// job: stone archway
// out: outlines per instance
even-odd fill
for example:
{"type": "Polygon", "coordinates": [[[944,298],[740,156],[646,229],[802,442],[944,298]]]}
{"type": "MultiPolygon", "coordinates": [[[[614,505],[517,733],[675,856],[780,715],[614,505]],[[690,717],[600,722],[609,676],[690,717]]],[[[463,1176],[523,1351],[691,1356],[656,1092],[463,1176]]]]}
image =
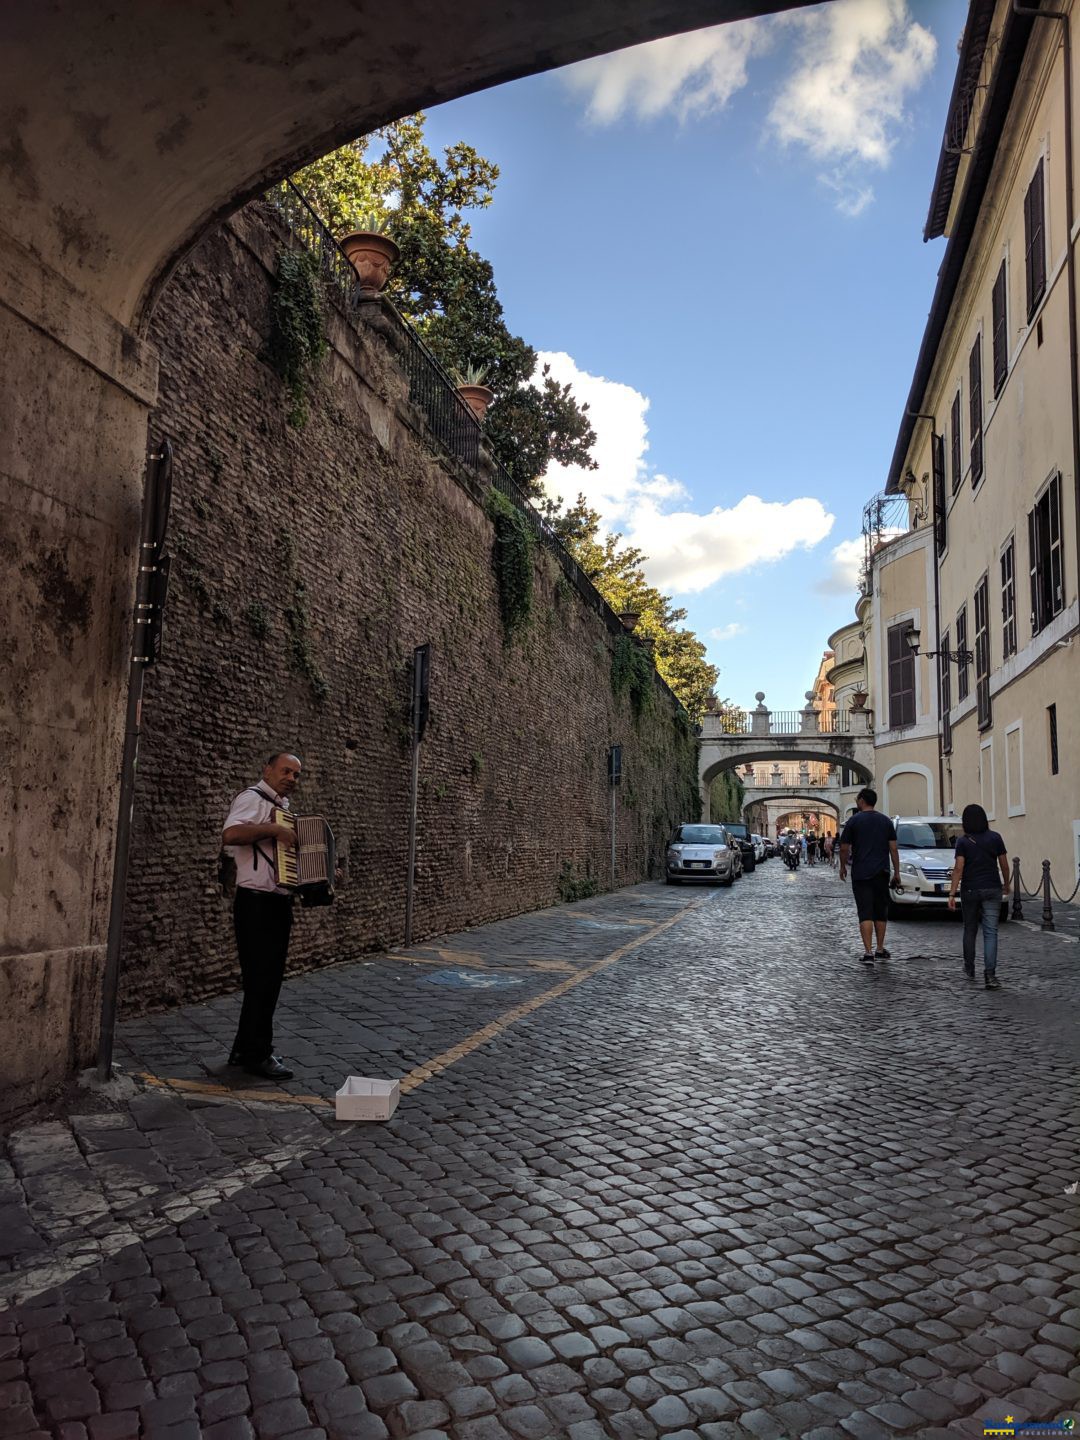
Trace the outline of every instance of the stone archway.
{"type": "MultiPolygon", "coordinates": [[[[778,821],[784,813],[817,813],[828,812],[834,820],[838,831],[842,821],[841,806],[838,799],[832,799],[818,791],[803,791],[780,787],[775,795],[756,791],[755,798],[744,802],[743,811],[744,820],[749,824],[752,816],[760,815],[762,807],[768,807],[767,813],[772,812],[775,806],[790,805],[791,810],[772,817],[778,821]]],[[[761,830],[763,834],[772,832],[761,830]]]]}
{"type": "Polygon", "coordinates": [[[0,569],[0,600],[10,621],[0,682],[5,736],[0,789],[19,800],[0,811],[0,848],[9,869],[0,891],[0,983],[9,997],[8,1034],[16,1039],[0,1060],[0,1084],[36,1093],[91,1057],[95,1047],[98,982],[106,937],[133,588],[149,420],[157,390],[157,357],[144,338],[154,302],[179,259],[207,230],[268,184],[334,145],[420,107],[651,38],[795,6],[806,0],[631,0],[617,9],[598,0],[555,0],[540,8],[524,0],[466,0],[451,9],[420,0],[377,9],[369,0],[326,0],[314,7],[278,0],[201,0],[196,6],[144,5],[130,24],[106,0],[60,0],[47,6],[16,0],[0,11],[0,110],[4,136],[0,170],[0,408],[7,422],[0,440],[0,516],[14,562],[0,569]]]}

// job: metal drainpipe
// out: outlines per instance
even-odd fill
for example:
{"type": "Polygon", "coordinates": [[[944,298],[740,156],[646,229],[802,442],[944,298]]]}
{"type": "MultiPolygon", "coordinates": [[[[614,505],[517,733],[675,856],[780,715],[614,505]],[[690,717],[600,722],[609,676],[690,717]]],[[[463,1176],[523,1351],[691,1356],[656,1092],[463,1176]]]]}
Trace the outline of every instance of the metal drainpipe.
{"type": "MultiPolygon", "coordinates": [[[[937,534],[935,512],[936,496],[933,492],[934,444],[937,437],[935,415],[922,412],[907,412],[914,420],[924,419],[931,421],[931,479],[929,501],[929,516],[932,532],[932,544],[934,587],[935,650],[941,652],[939,556],[937,550],[937,534]]],[[[941,687],[940,655],[938,669],[934,676],[937,705],[937,740],[936,744],[938,781],[939,814],[945,815],[944,786],[944,774],[942,722],[943,717],[941,687]]],[[[947,503],[943,493],[941,502],[947,503]]]]}
{"type": "Polygon", "coordinates": [[[1011,0],[1014,14],[1040,19],[1044,18],[1060,21],[1063,27],[1062,33],[1064,68],[1064,154],[1066,174],[1066,209],[1067,243],[1066,257],[1069,321],[1070,366],[1075,513],[1078,575],[1080,575],[1080,378],[1078,374],[1077,297],[1073,232],[1074,218],[1073,117],[1071,39],[1070,17],[1066,11],[1053,11],[1022,5],[1016,0],[1011,0]]]}

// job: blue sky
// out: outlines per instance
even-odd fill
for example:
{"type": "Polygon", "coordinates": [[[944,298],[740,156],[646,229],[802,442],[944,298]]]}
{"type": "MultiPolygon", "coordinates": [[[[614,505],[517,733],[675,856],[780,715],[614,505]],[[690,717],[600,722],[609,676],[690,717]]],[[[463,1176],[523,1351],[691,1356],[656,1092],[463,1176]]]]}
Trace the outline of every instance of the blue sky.
{"type": "Polygon", "coordinates": [[[883,486],[945,242],[922,243],[922,233],[966,9],[958,0],[835,0],[816,9],[697,32],[465,98],[430,111],[428,133],[434,147],[463,138],[499,164],[502,173],[493,206],[474,221],[474,244],[492,262],[508,321],[590,402],[598,437],[598,473],[550,475],[551,488],[570,499],[583,487],[606,521],[649,554],[648,578],[675,597],[721,671],[718,692],[745,706],[761,688],[776,709],[801,705],[831,630],[853,618],[853,563],[862,505],[883,486]]]}

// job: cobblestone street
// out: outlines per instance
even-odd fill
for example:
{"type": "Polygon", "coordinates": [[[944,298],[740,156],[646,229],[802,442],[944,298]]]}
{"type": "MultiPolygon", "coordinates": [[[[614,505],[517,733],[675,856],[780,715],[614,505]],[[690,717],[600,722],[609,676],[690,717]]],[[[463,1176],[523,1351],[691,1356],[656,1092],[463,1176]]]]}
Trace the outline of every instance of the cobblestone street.
{"type": "Polygon", "coordinates": [[[297,1072],[288,1086],[234,1090],[223,1064],[238,1010],[235,996],[125,1024],[118,1059],[141,1090],[117,1108],[88,1093],[70,1118],[24,1125],[10,1136],[0,1177],[0,1432],[4,1437],[349,1440],[540,1440],[544,1438],[981,1436],[984,1420],[1059,1419],[1078,1401],[1076,1183],[1076,1010],[1080,946],[1012,924],[1002,928],[999,993],[964,981],[958,924],[936,918],[890,927],[891,960],[863,969],[849,890],[826,868],[789,873],[773,860],[730,890],[677,890],[649,884],[289,981],[279,1008],[278,1048],[297,1072]],[[347,1073],[403,1077],[401,1106],[387,1125],[336,1123],[331,1095],[347,1073]]]}

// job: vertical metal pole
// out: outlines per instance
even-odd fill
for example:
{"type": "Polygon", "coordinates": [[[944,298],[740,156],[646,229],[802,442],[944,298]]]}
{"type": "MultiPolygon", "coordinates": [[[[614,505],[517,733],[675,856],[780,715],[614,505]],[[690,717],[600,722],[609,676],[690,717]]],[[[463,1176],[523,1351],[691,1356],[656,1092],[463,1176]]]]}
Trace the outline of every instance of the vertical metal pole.
{"type": "Polygon", "coordinates": [[[1053,918],[1051,895],[1051,887],[1050,864],[1049,860],[1045,859],[1042,863],[1043,879],[1042,887],[1043,891],[1043,907],[1041,929],[1045,931],[1054,931],[1056,927],[1053,918]]]}
{"type": "Polygon", "coordinates": [[[132,660],[130,667],[124,743],[113,871],[111,885],[110,912],[101,1009],[97,1078],[103,1082],[111,1079],[118,1000],[120,958],[130,850],[130,837],[135,791],[135,782],[141,718],[141,704],[144,672],[142,663],[132,660]]]}
{"type": "Polygon", "coordinates": [[[611,803],[611,890],[616,889],[616,786],[612,783],[610,785],[611,803]]]}
{"type": "Polygon", "coordinates": [[[404,942],[406,949],[412,945],[413,914],[418,798],[418,784],[420,745],[419,738],[414,728],[412,747],[412,765],[410,795],[408,848],[408,859],[404,942]]]}
{"type": "Polygon", "coordinates": [[[150,612],[151,578],[155,571],[164,533],[158,533],[160,485],[157,463],[171,464],[171,450],[165,441],[145,479],[141,521],[123,753],[121,766],[117,824],[110,901],[110,911],[101,1005],[97,1076],[102,1083],[111,1079],[118,1000],[121,944],[124,918],[141,715],[143,681],[148,652],[146,638],[150,612]]]}
{"type": "Polygon", "coordinates": [[[1013,920],[1023,920],[1021,876],[1020,871],[1020,864],[1018,856],[1013,858],[1013,892],[1011,914],[1013,920]]]}
{"type": "Polygon", "coordinates": [[[426,729],[428,717],[431,652],[430,643],[414,648],[412,671],[412,763],[409,812],[408,857],[406,895],[405,932],[404,944],[407,948],[412,944],[415,883],[415,867],[417,832],[418,786],[420,748],[426,729]]]}

